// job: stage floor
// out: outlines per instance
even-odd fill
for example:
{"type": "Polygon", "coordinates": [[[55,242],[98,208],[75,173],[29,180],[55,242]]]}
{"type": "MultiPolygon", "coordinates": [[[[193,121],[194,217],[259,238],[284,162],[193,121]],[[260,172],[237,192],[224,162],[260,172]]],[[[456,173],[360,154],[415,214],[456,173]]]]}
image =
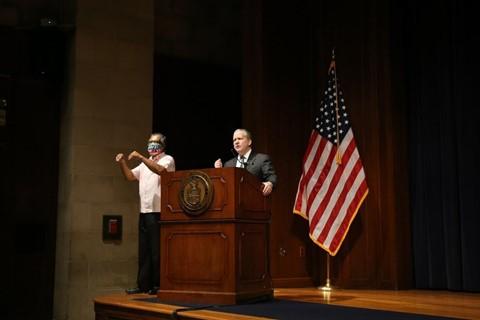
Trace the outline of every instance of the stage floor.
{"type": "Polygon", "coordinates": [[[307,302],[324,303],[342,306],[356,307],[379,310],[402,312],[419,314],[468,319],[480,319],[480,294],[458,292],[440,291],[414,290],[340,290],[342,289],[334,290],[329,294],[315,288],[297,288],[293,289],[281,289],[275,290],[275,297],[280,298],[299,300],[307,302]]]}
{"type": "MultiPolygon", "coordinates": [[[[411,313],[425,315],[466,319],[480,319],[480,294],[472,293],[441,291],[411,290],[356,290],[334,289],[330,292],[325,292],[316,288],[279,288],[274,291],[275,298],[314,303],[388,311],[411,313]]],[[[111,311],[110,315],[122,319],[136,319],[129,316],[127,310],[135,310],[143,314],[142,319],[153,317],[163,319],[172,319],[172,314],[179,306],[141,301],[139,299],[156,298],[145,294],[133,295],[117,294],[98,297],[95,300],[97,316],[106,309],[111,311]]],[[[244,319],[267,319],[260,317],[249,316],[205,310],[193,310],[179,314],[178,319],[217,319],[221,320],[244,319]]]]}

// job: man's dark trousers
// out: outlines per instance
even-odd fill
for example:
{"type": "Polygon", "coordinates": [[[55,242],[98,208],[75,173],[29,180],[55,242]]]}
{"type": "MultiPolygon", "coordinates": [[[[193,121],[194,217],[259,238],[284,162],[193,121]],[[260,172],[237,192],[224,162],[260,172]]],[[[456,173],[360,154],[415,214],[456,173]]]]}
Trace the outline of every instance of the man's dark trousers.
{"type": "Polygon", "coordinates": [[[160,270],[160,236],[159,223],[160,213],[156,212],[152,213],[141,213],[139,220],[139,232],[138,265],[138,269],[137,282],[140,289],[145,292],[159,286],[160,270]]]}

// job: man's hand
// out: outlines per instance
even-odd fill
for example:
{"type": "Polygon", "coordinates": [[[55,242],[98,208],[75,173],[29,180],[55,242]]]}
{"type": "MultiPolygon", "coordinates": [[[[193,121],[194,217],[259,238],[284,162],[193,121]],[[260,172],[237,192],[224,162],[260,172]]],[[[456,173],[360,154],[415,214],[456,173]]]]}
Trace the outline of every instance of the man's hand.
{"type": "Polygon", "coordinates": [[[214,164],[214,167],[217,168],[222,168],[223,166],[221,159],[220,158],[216,160],[214,164]]]}
{"type": "Polygon", "coordinates": [[[270,182],[263,182],[262,185],[263,183],[263,188],[262,192],[264,196],[266,196],[270,195],[273,190],[273,184],[270,182]]]}
{"type": "Polygon", "coordinates": [[[115,158],[115,160],[118,164],[120,168],[122,173],[127,180],[132,181],[136,180],[136,178],[128,167],[126,159],[123,153],[118,153],[115,158]]]}

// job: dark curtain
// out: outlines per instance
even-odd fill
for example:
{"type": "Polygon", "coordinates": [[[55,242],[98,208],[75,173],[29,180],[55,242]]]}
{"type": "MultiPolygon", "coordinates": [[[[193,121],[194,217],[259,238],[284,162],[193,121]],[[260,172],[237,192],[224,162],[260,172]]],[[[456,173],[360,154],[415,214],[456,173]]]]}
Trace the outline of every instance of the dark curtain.
{"type": "Polygon", "coordinates": [[[478,185],[480,181],[480,157],[477,150],[480,145],[479,107],[478,94],[480,90],[478,78],[479,52],[475,47],[479,44],[477,31],[480,27],[478,13],[474,11],[473,2],[456,0],[418,1],[409,0],[402,3],[403,9],[404,38],[406,59],[406,85],[408,89],[409,117],[410,177],[415,286],[419,288],[470,291],[480,291],[480,211],[480,194],[478,185]]]}

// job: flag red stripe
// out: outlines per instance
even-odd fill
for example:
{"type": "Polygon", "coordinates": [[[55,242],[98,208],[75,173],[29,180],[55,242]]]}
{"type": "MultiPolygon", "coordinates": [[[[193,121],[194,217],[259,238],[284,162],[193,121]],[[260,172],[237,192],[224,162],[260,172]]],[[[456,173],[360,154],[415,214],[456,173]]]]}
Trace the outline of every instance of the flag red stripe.
{"type": "MultiPolygon", "coordinates": [[[[325,225],[317,240],[323,243],[326,239],[330,231],[335,220],[337,219],[339,212],[343,205],[347,197],[350,192],[355,179],[360,171],[361,171],[362,167],[361,160],[357,159],[352,171],[345,180],[342,191],[336,200],[335,205],[330,214],[326,224],[325,225]]],[[[333,230],[336,232],[341,231],[337,229],[337,231],[333,230]]]]}
{"type": "Polygon", "coordinates": [[[306,176],[310,168],[306,168],[308,160],[312,151],[316,153],[316,148],[314,151],[312,147],[316,144],[316,140],[320,138],[316,130],[312,130],[307,147],[307,150],[304,155],[303,162],[302,175],[299,184],[297,192],[297,198],[295,202],[295,210],[300,212],[302,207],[303,197],[305,191],[305,187],[309,180],[311,178],[306,176]]]}
{"type": "Polygon", "coordinates": [[[310,215],[313,217],[309,219],[310,223],[310,232],[312,233],[315,228],[318,221],[321,215],[321,206],[325,197],[320,197],[318,194],[321,190],[324,185],[324,183],[328,176],[331,169],[332,164],[335,160],[336,153],[337,147],[331,148],[324,166],[322,169],[319,180],[312,189],[308,197],[307,208],[311,211],[310,215]],[[318,205],[313,205],[314,202],[319,203],[318,205]]]}
{"type": "Polygon", "coordinates": [[[307,161],[308,157],[309,157],[316,140],[318,139],[319,135],[317,131],[313,129],[310,135],[309,140],[307,147],[307,149],[304,155],[303,161],[304,165],[307,161]]]}
{"type": "Polygon", "coordinates": [[[322,169],[320,170],[315,170],[319,173],[315,183],[308,196],[307,203],[307,208],[309,211],[312,207],[313,202],[314,202],[330,171],[333,163],[335,159],[337,147],[333,145],[326,139],[322,137],[322,142],[324,142],[324,148],[322,148],[321,152],[318,152],[319,158],[325,153],[329,152],[326,160],[322,169]]]}
{"type": "Polygon", "coordinates": [[[330,250],[335,254],[338,250],[341,245],[351,223],[357,212],[357,210],[363,199],[363,198],[368,191],[368,187],[365,178],[361,184],[355,196],[354,201],[352,201],[348,209],[348,214],[342,222],[342,224],[331,242],[330,246],[330,250]]]}
{"type": "Polygon", "coordinates": [[[295,209],[300,211],[301,207],[301,203],[302,197],[305,187],[305,185],[307,182],[305,175],[306,170],[305,169],[306,163],[309,156],[312,151],[313,145],[315,144],[315,140],[317,135],[315,130],[312,130],[311,135],[310,133],[309,141],[307,145],[307,149],[305,153],[304,154],[303,161],[302,174],[299,183],[297,193],[297,198],[295,202],[295,209]]]}
{"type": "MultiPolygon", "coordinates": [[[[318,227],[317,225],[322,215],[324,214],[326,206],[327,206],[336,187],[340,179],[345,168],[345,164],[339,165],[335,164],[332,170],[336,170],[335,171],[331,180],[329,183],[327,191],[323,197],[319,206],[315,213],[310,222],[310,228],[311,232],[318,227]]],[[[342,156],[342,161],[346,164],[349,160],[352,154],[355,149],[355,144],[353,139],[349,141],[349,145],[342,156]]],[[[332,159],[328,160],[331,167],[335,160],[335,154],[334,152],[332,159]]]]}
{"type": "MultiPolygon", "coordinates": [[[[331,176],[329,177],[330,172],[333,164],[336,166],[336,161],[335,159],[337,150],[336,145],[331,144],[328,140],[322,137],[327,143],[327,149],[330,148],[330,153],[328,157],[323,156],[324,167],[319,175],[320,175],[320,179],[317,181],[316,188],[313,193],[312,196],[309,209],[315,212],[318,210],[318,205],[314,205],[312,210],[311,204],[314,202],[319,203],[320,199],[317,194],[321,190],[324,183],[329,183],[331,176]],[[324,181],[329,178],[329,181],[324,181]]],[[[343,149],[345,149],[345,145],[349,143],[353,139],[353,135],[350,130],[345,137],[341,145],[340,144],[340,149],[343,153],[343,149]]],[[[326,154],[329,150],[324,150],[323,153],[326,154]]],[[[344,160],[346,159],[344,155],[344,160]]]]}
{"type": "Polygon", "coordinates": [[[302,176],[296,201],[295,209],[300,212],[302,205],[303,196],[305,192],[305,188],[312,179],[312,177],[316,171],[321,156],[321,152],[317,150],[321,150],[325,147],[326,139],[324,139],[314,130],[311,136],[309,145],[310,153],[305,155],[304,160],[304,170],[302,176]],[[307,161],[311,156],[310,152],[313,152],[313,159],[311,163],[307,169],[307,161]],[[313,150],[313,145],[315,145],[319,139],[318,147],[313,150]]]}

